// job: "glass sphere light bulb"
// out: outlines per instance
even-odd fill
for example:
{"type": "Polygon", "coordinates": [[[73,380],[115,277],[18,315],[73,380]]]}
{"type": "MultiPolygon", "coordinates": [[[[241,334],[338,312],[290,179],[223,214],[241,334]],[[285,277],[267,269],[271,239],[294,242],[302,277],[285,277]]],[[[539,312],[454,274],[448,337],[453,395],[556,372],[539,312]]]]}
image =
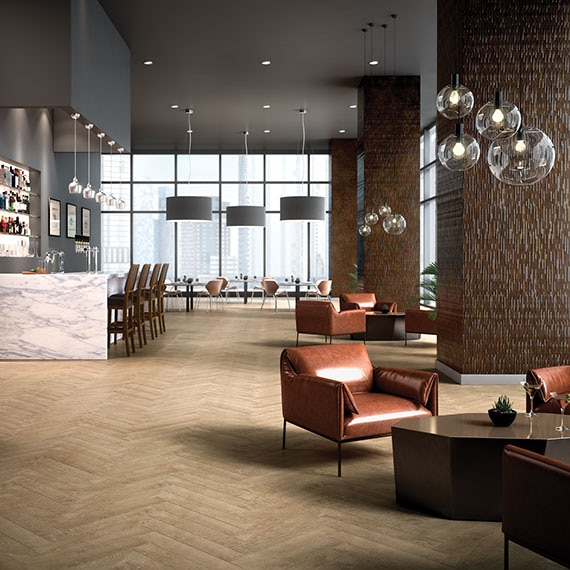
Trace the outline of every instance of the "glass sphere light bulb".
{"type": "Polygon", "coordinates": [[[450,93],[449,98],[449,102],[454,105],[457,105],[459,102],[460,98],[459,94],[457,90],[454,90],[450,93]]]}
{"type": "Polygon", "coordinates": [[[378,222],[379,218],[377,214],[375,212],[371,212],[365,215],[365,221],[366,225],[370,225],[368,226],[374,225],[378,222]]]}
{"type": "Polygon", "coordinates": [[[360,226],[358,231],[361,236],[365,237],[369,235],[370,235],[371,231],[372,231],[370,227],[366,224],[365,224],[361,226],[360,226]]]}
{"type": "Polygon", "coordinates": [[[517,140],[516,144],[515,145],[515,151],[519,153],[521,153],[525,151],[526,149],[526,145],[524,140],[517,140]]]}

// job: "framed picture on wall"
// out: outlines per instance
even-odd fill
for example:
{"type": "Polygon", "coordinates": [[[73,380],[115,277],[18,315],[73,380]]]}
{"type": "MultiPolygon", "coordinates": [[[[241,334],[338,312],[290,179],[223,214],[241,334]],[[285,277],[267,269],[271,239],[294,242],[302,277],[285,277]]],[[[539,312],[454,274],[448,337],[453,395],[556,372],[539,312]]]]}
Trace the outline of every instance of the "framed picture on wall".
{"type": "Polygon", "coordinates": [[[66,234],[68,238],[74,239],[77,234],[77,206],[73,204],[68,203],[66,204],[67,224],[67,229],[66,234]]]}
{"type": "Polygon", "coordinates": [[[91,223],[90,218],[90,209],[86,208],[82,208],[81,210],[82,218],[82,227],[81,225],[82,230],[81,235],[86,236],[90,236],[91,223]]]}
{"type": "Polygon", "coordinates": [[[61,204],[60,200],[49,198],[49,227],[48,232],[50,236],[61,236],[61,204]]]}

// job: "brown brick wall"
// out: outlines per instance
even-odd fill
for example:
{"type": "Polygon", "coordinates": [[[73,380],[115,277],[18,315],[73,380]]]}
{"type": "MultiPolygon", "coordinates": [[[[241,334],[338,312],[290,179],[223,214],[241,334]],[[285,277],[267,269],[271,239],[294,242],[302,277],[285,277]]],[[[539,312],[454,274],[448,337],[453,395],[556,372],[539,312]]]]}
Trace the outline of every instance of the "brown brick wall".
{"type": "MultiPolygon", "coordinates": [[[[542,0],[514,2],[495,0],[438,0],[438,88],[448,83],[452,72],[462,72],[462,82],[470,87],[475,97],[475,109],[465,120],[465,129],[473,134],[475,112],[500,89],[505,99],[518,105],[526,125],[541,128],[553,141],[557,154],[554,169],[546,179],[532,186],[518,187],[502,184],[492,176],[486,163],[487,141],[481,139],[482,156],[478,164],[464,174],[453,174],[438,168],[438,261],[440,266],[438,300],[438,359],[464,374],[523,374],[528,368],[570,363],[570,279],[569,156],[568,152],[570,104],[568,81],[570,74],[570,2],[542,0]]],[[[438,141],[451,131],[452,122],[438,117],[438,141]]]]}
{"type": "Polygon", "coordinates": [[[396,212],[402,214],[407,222],[407,230],[399,236],[388,235],[381,227],[381,220],[372,230],[372,234],[362,240],[364,265],[363,270],[364,290],[374,292],[383,299],[396,301],[400,309],[404,309],[418,292],[420,227],[419,216],[419,194],[420,78],[416,76],[374,76],[363,78],[359,87],[359,104],[358,145],[362,160],[359,183],[359,222],[361,223],[366,212],[373,210],[377,212],[379,206],[385,202],[396,212]]]}
{"type": "Polygon", "coordinates": [[[356,157],[357,143],[356,139],[332,139],[330,143],[331,161],[332,193],[331,218],[331,278],[333,282],[332,295],[338,296],[346,290],[346,285],[349,279],[348,274],[354,270],[352,264],[356,262],[357,250],[357,220],[356,185],[356,157]]]}

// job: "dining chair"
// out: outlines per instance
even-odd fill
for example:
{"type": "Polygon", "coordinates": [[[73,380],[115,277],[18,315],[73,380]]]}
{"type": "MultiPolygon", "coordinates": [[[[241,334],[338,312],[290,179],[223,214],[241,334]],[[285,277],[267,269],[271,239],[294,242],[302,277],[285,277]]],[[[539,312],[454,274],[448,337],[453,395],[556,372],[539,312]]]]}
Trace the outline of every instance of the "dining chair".
{"type": "Polygon", "coordinates": [[[198,309],[201,297],[207,297],[209,302],[209,306],[208,311],[212,311],[212,299],[214,299],[216,303],[216,307],[221,300],[222,309],[225,309],[224,304],[223,298],[221,293],[223,282],[221,279],[215,279],[207,282],[205,286],[205,289],[197,293],[196,299],[197,301],[196,305],[196,309],[198,309]]]}
{"type": "Polygon", "coordinates": [[[289,310],[291,310],[290,302],[288,292],[284,289],[280,289],[280,286],[276,280],[272,279],[265,279],[262,285],[263,285],[265,294],[260,309],[263,309],[264,304],[267,298],[270,297],[274,298],[275,311],[278,312],[278,297],[286,297],[288,305],[289,310]]]}
{"type": "Polygon", "coordinates": [[[150,271],[151,264],[144,264],[141,269],[139,275],[135,291],[134,308],[134,323],[138,335],[140,348],[147,344],[145,321],[145,308],[146,292],[150,271]]]}
{"type": "Polygon", "coordinates": [[[264,284],[267,279],[273,279],[270,277],[263,277],[261,280],[260,285],[255,285],[252,290],[252,303],[256,292],[260,293],[262,300],[265,295],[265,291],[264,284]]]}
{"type": "Polygon", "coordinates": [[[328,280],[320,279],[311,287],[315,287],[313,289],[309,289],[306,293],[305,298],[315,297],[319,300],[325,300],[332,301],[330,294],[332,287],[332,280],[328,280]]]}
{"type": "Polygon", "coordinates": [[[238,285],[231,285],[229,281],[226,277],[221,276],[217,278],[222,280],[222,285],[221,292],[222,296],[225,296],[226,303],[229,299],[229,294],[234,293],[237,299],[239,296],[238,285]]]}

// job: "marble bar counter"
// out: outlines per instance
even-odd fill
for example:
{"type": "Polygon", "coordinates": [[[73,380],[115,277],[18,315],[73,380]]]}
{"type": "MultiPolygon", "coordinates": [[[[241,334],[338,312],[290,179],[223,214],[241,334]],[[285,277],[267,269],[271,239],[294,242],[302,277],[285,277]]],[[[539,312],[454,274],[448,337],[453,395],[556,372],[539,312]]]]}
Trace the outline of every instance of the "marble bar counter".
{"type": "Polygon", "coordinates": [[[44,360],[107,359],[107,295],[122,290],[123,276],[98,273],[56,273],[52,274],[0,274],[0,360],[44,360]]]}

